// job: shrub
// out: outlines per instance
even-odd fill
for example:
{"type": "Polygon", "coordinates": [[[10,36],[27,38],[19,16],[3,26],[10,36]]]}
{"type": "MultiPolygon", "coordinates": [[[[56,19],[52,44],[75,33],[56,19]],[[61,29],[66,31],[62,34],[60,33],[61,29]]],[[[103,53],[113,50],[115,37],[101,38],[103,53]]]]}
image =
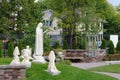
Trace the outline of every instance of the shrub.
{"type": "Polygon", "coordinates": [[[52,47],[56,49],[60,47],[59,41],[57,40],[56,39],[55,43],[56,44],[52,47]]]}
{"type": "Polygon", "coordinates": [[[101,49],[106,49],[106,43],[105,39],[102,40],[101,49]]]}
{"type": "Polygon", "coordinates": [[[44,47],[44,52],[49,52],[51,49],[51,45],[50,47],[51,40],[49,35],[44,35],[43,45],[44,47]]]}
{"type": "Polygon", "coordinates": [[[2,45],[2,41],[0,41],[0,57],[4,56],[3,55],[2,45]]]}
{"type": "Polygon", "coordinates": [[[109,54],[114,54],[114,46],[112,41],[110,41],[109,44],[109,54]]]}
{"type": "Polygon", "coordinates": [[[84,36],[78,36],[77,39],[77,48],[80,49],[85,49],[86,47],[86,41],[84,36]]]}
{"type": "Polygon", "coordinates": [[[8,53],[9,57],[13,57],[13,55],[14,45],[12,41],[8,44],[8,53]]]}
{"type": "Polygon", "coordinates": [[[66,40],[63,40],[63,49],[68,49],[68,44],[66,40]]]}
{"type": "Polygon", "coordinates": [[[118,51],[120,51],[120,39],[117,44],[116,49],[118,51]]]}

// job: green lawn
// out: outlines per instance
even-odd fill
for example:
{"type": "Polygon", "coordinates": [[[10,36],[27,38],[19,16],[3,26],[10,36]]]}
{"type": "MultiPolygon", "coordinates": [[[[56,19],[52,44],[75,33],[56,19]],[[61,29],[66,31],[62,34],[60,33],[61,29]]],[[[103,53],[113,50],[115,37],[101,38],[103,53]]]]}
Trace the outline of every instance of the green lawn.
{"type": "MultiPolygon", "coordinates": [[[[62,73],[56,76],[53,76],[45,71],[46,70],[48,65],[46,64],[37,64],[33,63],[31,68],[28,68],[26,71],[26,77],[28,77],[24,80],[117,80],[117,79],[107,76],[101,74],[97,74],[92,72],[77,68],[73,67],[72,66],[60,63],[57,63],[56,65],[59,71],[60,70],[61,72],[62,73]]],[[[0,64],[9,64],[11,60],[12,59],[8,58],[3,59],[5,58],[0,58],[0,64]]]]}
{"type": "Polygon", "coordinates": [[[120,64],[113,64],[105,66],[104,66],[92,68],[88,70],[95,71],[106,72],[119,73],[120,73],[120,64]]]}

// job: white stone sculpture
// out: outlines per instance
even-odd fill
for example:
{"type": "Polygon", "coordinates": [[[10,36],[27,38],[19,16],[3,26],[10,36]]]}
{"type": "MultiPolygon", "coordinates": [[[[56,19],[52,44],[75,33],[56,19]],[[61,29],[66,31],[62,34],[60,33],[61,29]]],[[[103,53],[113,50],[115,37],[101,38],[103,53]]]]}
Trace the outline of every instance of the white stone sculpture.
{"type": "Polygon", "coordinates": [[[29,59],[33,60],[31,59],[33,59],[31,55],[32,54],[32,50],[27,44],[26,49],[30,50],[29,51],[28,56],[29,54],[29,59]]]}
{"type": "Polygon", "coordinates": [[[55,17],[54,19],[53,17],[52,25],[50,26],[54,27],[58,27],[58,22],[59,20],[55,17]]]}
{"type": "Polygon", "coordinates": [[[13,53],[14,59],[11,61],[10,65],[20,65],[20,63],[19,56],[17,56],[21,54],[20,53],[18,47],[16,46],[13,53]]]}
{"type": "Polygon", "coordinates": [[[51,51],[48,57],[49,61],[48,68],[49,69],[45,70],[53,75],[57,75],[61,73],[56,67],[55,64],[55,55],[54,51],[51,51]]]}
{"type": "Polygon", "coordinates": [[[43,24],[41,23],[40,22],[37,26],[36,30],[36,34],[35,45],[35,50],[33,56],[34,60],[33,58],[33,62],[43,63],[47,63],[46,62],[43,56],[42,57],[43,53],[43,29],[42,28],[43,24]]]}
{"type": "MultiPolygon", "coordinates": [[[[31,55],[32,54],[32,50],[27,44],[26,49],[30,50],[29,51],[28,53],[29,55],[29,59],[33,60],[31,59],[33,59],[31,55]]],[[[24,49],[20,52],[22,53],[20,57],[20,58],[24,58],[24,49]]]]}
{"type": "Polygon", "coordinates": [[[23,65],[27,67],[31,67],[31,62],[29,61],[30,59],[30,55],[29,57],[30,50],[28,49],[24,49],[23,52],[24,55],[23,56],[24,59],[23,60],[21,63],[21,65],[23,65]]]}

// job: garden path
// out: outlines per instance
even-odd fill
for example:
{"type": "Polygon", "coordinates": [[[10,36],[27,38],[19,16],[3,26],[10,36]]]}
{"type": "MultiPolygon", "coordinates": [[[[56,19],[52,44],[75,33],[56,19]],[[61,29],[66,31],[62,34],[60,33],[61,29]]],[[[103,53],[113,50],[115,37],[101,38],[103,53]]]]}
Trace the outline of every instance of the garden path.
{"type": "MultiPolygon", "coordinates": [[[[116,64],[120,64],[120,61],[105,61],[101,62],[97,62],[85,63],[72,63],[71,65],[79,68],[86,69],[90,69],[90,68],[102,66],[107,65],[116,64]]],[[[115,73],[101,72],[94,72],[96,73],[103,74],[113,77],[118,78],[116,79],[120,80],[120,74],[115,73]]]]}

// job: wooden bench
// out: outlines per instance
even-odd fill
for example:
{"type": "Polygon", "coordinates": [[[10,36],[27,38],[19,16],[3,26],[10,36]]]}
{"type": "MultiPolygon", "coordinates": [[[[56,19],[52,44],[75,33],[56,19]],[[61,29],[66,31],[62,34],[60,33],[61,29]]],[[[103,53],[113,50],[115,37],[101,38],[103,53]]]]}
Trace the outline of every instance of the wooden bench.
{"type": "Polygon", "coordinates": [[[64,50],[64,59],[78,59],[83,60],[84,58],[84,56],[86,52],[85,50],[79,50],[67,49],[69,50],[64,50]]]}
{"type": "Polygon", "coordinates": [[[120,60],[120,54],[111,54],[107,56],[106,55],[106,60],[120,60]]]}

